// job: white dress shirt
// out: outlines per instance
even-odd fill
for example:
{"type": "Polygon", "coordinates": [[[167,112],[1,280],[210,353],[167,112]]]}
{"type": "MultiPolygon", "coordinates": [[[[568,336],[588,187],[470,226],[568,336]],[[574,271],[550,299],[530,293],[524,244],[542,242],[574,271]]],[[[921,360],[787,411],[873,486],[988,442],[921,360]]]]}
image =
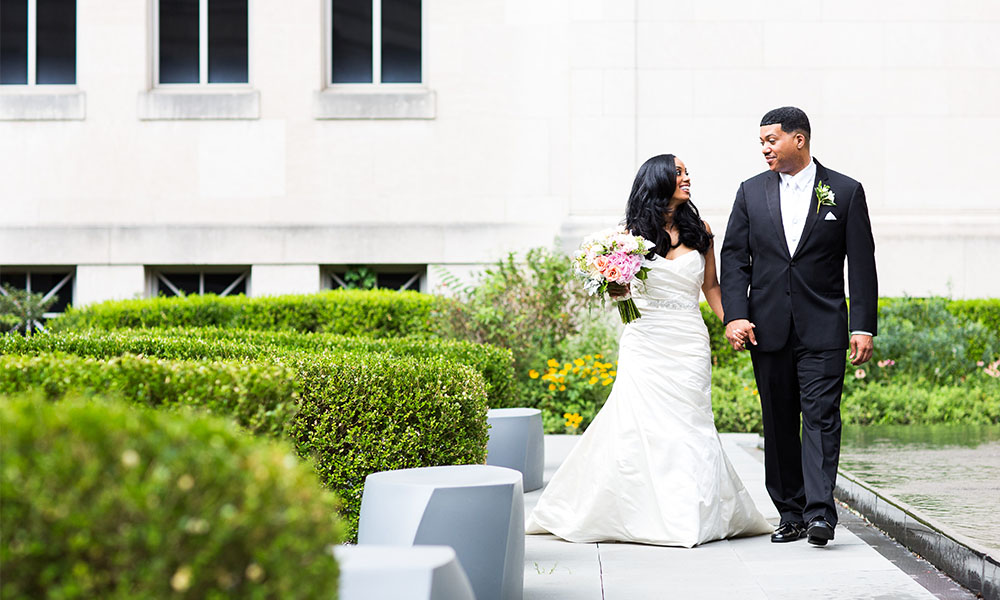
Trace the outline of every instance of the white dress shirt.
{"type": "MultiPolygon", "coordinates": [[[[810,158],[810,163],[795,175],[780,173],[781,182],[779,188],[782,221],[790,256],[794,254],[801,238],[812,198],[816,173],[816,163],[810,158]]],[[[850,333],[872,336],[871,332],[856,330],[850,333]]]]}
{"type": "Polygon", "coordinates": [[[809,164],[795,175],[781,173],[779,190],[782,221],[784,227],[786,240],[790,256],[794,254],[802,235],[812,196],[817,167],[815,161],[810,160],[809,164]]]}

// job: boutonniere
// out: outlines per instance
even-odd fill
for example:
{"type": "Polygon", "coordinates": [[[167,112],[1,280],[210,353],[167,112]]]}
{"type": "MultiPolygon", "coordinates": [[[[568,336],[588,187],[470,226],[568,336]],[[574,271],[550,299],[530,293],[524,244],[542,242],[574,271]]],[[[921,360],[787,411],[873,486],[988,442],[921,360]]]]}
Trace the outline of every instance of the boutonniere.
{"type": "Polygon", "coordinates": [[[817,209],[817,214],[818,214],[822,206],[835,206],[835,195],[831,188],[822,182],[820,182],[815,189],[815,192],[818,200],[817,209]]]}

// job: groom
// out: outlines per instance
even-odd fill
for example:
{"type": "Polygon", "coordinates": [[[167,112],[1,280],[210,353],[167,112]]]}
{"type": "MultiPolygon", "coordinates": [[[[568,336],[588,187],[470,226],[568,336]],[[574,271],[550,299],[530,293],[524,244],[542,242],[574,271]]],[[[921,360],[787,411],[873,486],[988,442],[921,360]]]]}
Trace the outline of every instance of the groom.
{"type": "Polygon", "coordinates": [[[838,516],[833,496],[839,458],[841,429],[840,406],[844,372],[844,352],[849,346],[851,363],[857,366],[871,359],[877,318],[877,283],[873,240],[864,190],[859,182],[825,167],[810,156],[811,129],[806,113],[795,107],[783,107],[768,112],[761,121],[760,142],[769,170],[742,183],[737,192],[721,252],[721,286],[727,338],[736,350],[749,347],[761,401],[765,443],[765,477],[767,489],[780,514],[780,524],[771,537],[773,542],[791,542],[806,536],[811,544],[822,546],[833,538],[838,516]],[[844,298],[844,259],[849,267],[850,311],[844,298]]]}

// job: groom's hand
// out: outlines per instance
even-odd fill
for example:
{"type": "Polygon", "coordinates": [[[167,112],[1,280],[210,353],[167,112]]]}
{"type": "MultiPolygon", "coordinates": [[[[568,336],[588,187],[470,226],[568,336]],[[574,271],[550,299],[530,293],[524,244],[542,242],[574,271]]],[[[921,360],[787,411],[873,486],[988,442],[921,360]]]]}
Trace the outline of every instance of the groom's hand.
{"type": "Polygon", "coordinates": [[[748,340],[751,344],[756,345],[756,341],[753,329],[756,325],[745,319],[737,319],[729,322],[726,326],[726,338],[731,344],[734,350],[739,351],[744,349],[748,340]]]}
{"type": "Polygon", "coordinates": [[[850,337],[850,362],[854,365],[859,365],[864,363],[871,359],[873,355],[873,339],[871,335],[855,334],[850,337]]]}

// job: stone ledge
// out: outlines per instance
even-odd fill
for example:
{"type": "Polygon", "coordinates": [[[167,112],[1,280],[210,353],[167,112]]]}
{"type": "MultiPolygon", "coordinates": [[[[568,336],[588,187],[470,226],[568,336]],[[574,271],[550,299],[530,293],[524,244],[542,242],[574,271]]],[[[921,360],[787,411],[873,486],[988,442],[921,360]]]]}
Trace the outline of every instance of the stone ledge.
{"type": "Polygon", "coordinates": [[[59,90],[50,90],[45,86],[32,86],[13,90],[0,90],[0,121],[13,121],[84,120],[86,113],[86,93],[74,88],[59,90]]]}
{"type": "Polygon", "coordinates": [[[362,90],[356,89],[329,88],[314,93],[314,115],[316,119],[436,119],[436,92],[424,88],[391,90],[380,87],[362,90]]]}
{"type": "Polygon", "coordinates": [[[194,90],[155,89],[138,93],[137,112],[139,120],[251,120],[260,118],[260,92],[252,89],[238,90],[206,91],[202,89],[194,90]]]}

